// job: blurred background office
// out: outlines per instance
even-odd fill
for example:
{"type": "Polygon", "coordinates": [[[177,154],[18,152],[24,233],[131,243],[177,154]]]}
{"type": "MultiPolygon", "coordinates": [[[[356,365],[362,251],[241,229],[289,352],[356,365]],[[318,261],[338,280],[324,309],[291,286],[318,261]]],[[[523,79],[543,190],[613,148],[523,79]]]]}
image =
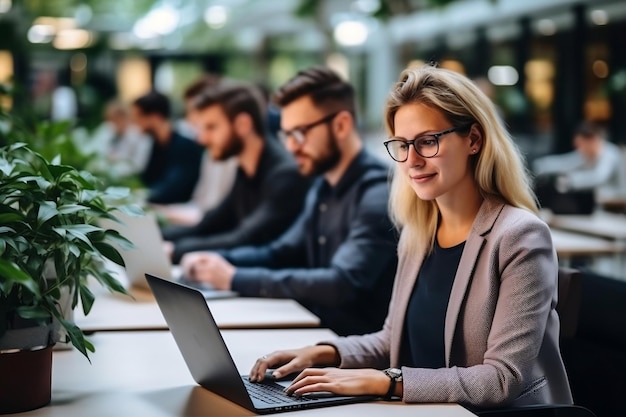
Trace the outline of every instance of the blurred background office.
{"type": "Polygon", "coordinates": [[[359,90],[362,128],[369,132],[380,132],[382,103],[391,83],[406,64],[433,61],[488,83],[491,94],[530,160],[545,153],[570,151],[573,131],[581,119],[605,123],[611,142],[626,142],[626,5],[620,0],[309,0],[144,0],[140,1],[56,0],[0,0],[0,81],[11,81],[19,91],[13,97],[13,106],[28,105],[40,118],[59,118],[61,114],[90,130],[100,122],[105,104],[113,98],[128,103],[153,88],[171,97],[175,114],[183,116],[183,89],[201,74],[214,73],[255,82],[271,91],[296,71],[311,64],[326,63],[352,80],[359,90]]]}
{"type": "MultiPolygon", "coordinates": [[[[245,0],[109,0],[0,0],[0,83],[12,91],[0,96],[2,107],[19,116],[29,127],[65,122],[65,136],[77,145],[62,147],[64,159],[80,163],[80,152],[89,153],[92,160],[103,156],[94,150],[109,103],[126,106],[153,89],[169,97],[175,127],[185,115],[185,91],[192,83],[207,76],[227,77],[253,82],[270,93],[300,69],[316,64],[328,65],[350,80],[357,89],[360,128],[369,146],[384,158],[382,119],[382,107],[388,90],[404,66],[431,62],[463,73],[474,79],[494,101],[531,167],[538,157],[572,151],[572,136],[582,120],[602,125],[606,140],[616,145],[623,156],[626,133],[626,5],[623,0],[245,0]]],[[[60,129],[33,129],[41,148],[54,143],[60,129]]],[[[626,190],[601,203],[615,211],[624,211],[626,190]]],[[[103,166],[92,162],[88,167],[103,166]]]]}

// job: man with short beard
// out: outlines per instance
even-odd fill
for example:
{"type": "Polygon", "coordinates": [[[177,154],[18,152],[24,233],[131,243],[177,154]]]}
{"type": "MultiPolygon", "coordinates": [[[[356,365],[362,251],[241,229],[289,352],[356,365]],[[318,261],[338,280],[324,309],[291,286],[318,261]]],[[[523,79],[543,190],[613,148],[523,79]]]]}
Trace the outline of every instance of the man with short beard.
{"type": "Polygon", "coordinates": [[[397,260],[396,254],[397,234],[388,216],[388,167],[365,150],[356,128],[354,91],[352,86],[328,68],[315,67],[300,72],[279,89],[274,100],[281,108],[281,125],[280,138],[295,158],[301,173],[316,178],[308,194],[304,211],[292,226],[281,237],[266,245],[253,247],[249,246],[217,252],[188,253],[180,262],[187,278],[208,283],[219,289],[233,289],[243,296],[295,299],[321,318],[321,324],[341,335],[369,333],[380,329],[386,316],[397,260]]]}
{"type": "Polygon", "coordinates": [[[136,99],[133,103],[131,109],[131,119],[138,128],[152,139],[152,145],[146,165],[140,175],[140,179],[148,189],[147,202],[157,204],[168,204],[188,201],[198,180],[200,169],[200,164],[204,149],[191,139],[184,136],[173,127],[170,119],[170,102],[166,96],[156,91],[152,91],[136,99]]]}
{"type": "Polygon", "coordinates": [[[254,86],[234,81],[226,81],[204,91],[196,100],[198,127],[198,142],[208,148],[213,159],[221,162],[235,156],[239,166],[233,186],[222,202],[205,213],[199,223],[193,226],[175,226],[162,229],[166,250],[171,253],[173,262],[177,264],[185,253],[193,251],[232,248],[243,245],[262,244],[269,242],[284,232],[293,222],[302,209],[310,181],[300,174],[292,158],[279,143],[266,136],[266,113],[261,95],[254,86]]]}

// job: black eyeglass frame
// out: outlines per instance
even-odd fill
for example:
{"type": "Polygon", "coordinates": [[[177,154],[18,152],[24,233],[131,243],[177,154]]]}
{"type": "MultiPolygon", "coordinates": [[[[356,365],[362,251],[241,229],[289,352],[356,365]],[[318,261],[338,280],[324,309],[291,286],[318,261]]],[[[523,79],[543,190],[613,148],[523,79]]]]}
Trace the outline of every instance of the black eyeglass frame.
{"type": "Polygon", "coordinates": [[[390,143],[401,142],[406,145],[412,145],[417,154],[424,158],[434,158],[438,153],[440,148],[439,138],[447,134],[468,129],[472,126],[473,123],[468,123],[463,125],[454,127],[440,132],[418,136],[411,140],[407,140],[394,137],[384,142],[383,143],[390,157],[397,162],[404,162],[408,160],[409,152],[408,148],[404,159],[396,159],[392,154],[389,148],[390,143]],[[417,142],[432,137],[436,145],[436,150],[433,155],[426,156],[421,153],[417,146],[417,142]]]}
{"type": "Polygon", "coordinates": [[[287,131],[283,130],[279,130],[277,134],[282,143],[286,143],[291,136],[294,139],[298,145],[303,145],[306,140],[306,135],[308,131],[317,126],[322,124],[331,122],[341,111],[337,111],[329,114],[318,120],[308,124],[302,126],[296,127],[292,129],[287,131]]]}

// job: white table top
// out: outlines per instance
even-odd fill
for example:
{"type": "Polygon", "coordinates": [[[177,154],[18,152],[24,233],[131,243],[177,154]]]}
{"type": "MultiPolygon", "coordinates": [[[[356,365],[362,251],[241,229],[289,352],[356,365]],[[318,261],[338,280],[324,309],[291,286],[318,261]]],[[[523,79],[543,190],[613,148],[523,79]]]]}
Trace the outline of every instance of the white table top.
{"type": "Polygon", "coordinates": [[[549,225],[554,228],[566,230],[617,240],[626,240],[626,215],[603,212],[598,212],[591,215],[554,215],[549,217],[549,225]]]}
{"type": "MultiPolygon", "coordinates": [[[[295,301],[287,299],[239,298],[209,300],[208,304],[220,329],[288,328],[297,328],[318,327],[320,323],[319,318],[295,301]]],[[[125,295],[102,292],[98,293],[92,309],[86,317],[79,307],[75,312],[75,322],[86,333],[98,331],[141,330],[166,330],[167,326],[152,293],[146,290],[132,290],[133,299],[125,295]]]]}
{"type": "MultiPolygon", "coordinates": [[[[51,405],[19,415],[26,417],[47,417],[152,416],[249,416],[253,413],[198,386],[193,380],[169,332],[147,332],[108,332],[98,333],[90,337],[96,348],[96,353],[91,355],[92,365],[75,350],[55,352],[53,362],[53,390],[51,405]]],[[[222,334],[241,373],[247,373],[256,358],[273,350],[297,347],[332,338],[335,334],[325,329],[283,329],[279,330],[224,330],[222,334]]],[[[454,404],[439,404],[409,405],[398,402],[377,402],[354,404],[302,411],[288,412],[285,416],[300,414],[310,416],[343,417],[347,415],[380,416],[427,416],[466,417],[474,415],[462,407],[454,404]]]]}
{"type": "Polygon", "coordinates": [[[559,258],[565,258],[575,256],[596,256],[614,254],[619,253],[624,251],[615,242],[598,237],[552,228],[551,233],[554,246],[559,258]]]}

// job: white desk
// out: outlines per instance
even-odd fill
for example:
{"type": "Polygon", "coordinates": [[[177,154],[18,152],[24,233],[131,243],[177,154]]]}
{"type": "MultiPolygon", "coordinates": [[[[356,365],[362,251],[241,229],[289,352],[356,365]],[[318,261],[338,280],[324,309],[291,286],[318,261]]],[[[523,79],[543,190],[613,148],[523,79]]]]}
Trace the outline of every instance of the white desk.
{"type": "MultiPolygon", "coordinates": [[[[207,302],[220,329],[296,328],[319,327],[320,322],[319,318],[296,302],[288,299],[239,298],[211,300],[207,302]]],[[[138,330],[167,330],[167,325],[151,292],[144,290],[132,290],[134,300],[128,296],[103,292],[98,293],[91,312],[85,317],[80,308],[75,311],[75,322],[84,332],[138,330]]]]}
{"type": "MultiPolygon", "coordinates": [[[[198,386],[193,380],[180,354],[170,333],[162,332],[108,332],[95,334],[92,339],[97,351],[91,357],[92,365],[76,351],[59,351],[54,353],[53,364],[53,389],[51,405],[19,415],[25,417],[105,417],[148,416],[152,417],[179,416],[249,416],[253,413],[198,386]]],[[[247,373],[256,358],[273,350],[303,346],[334,337],[333,333],[325,329],[292,329],[288,330],[227,330],[222,333],[240,373],[247,373]]],[[[283,413],[286,417],[293,415],[336,417],[359,415],[371,417],[392,415],[417,417],[424,416],[468,417],[474,415],[461,406],[450,404],[407,405],[400,402],[380,402],[345,405],[311,410],[283,413]]]]}
{"type": "Polygon", "coordinates": [[[556,228],[611,239],[617,241],[626,241],[626,215],[598,212],[591,215],[554,215],[550,217],[549,222],[550,226],[556,228]]]}
{"type": "Polygon", "coordinates": [[[552,228],[551,232],[553,243],[559,259],[565,259],[574,256],[593,256],[612,255],[620,252],[623,250],[612,241],[598,237],[552,228]]]}
{"type": "MultiPolygon", "coordinates": [[[[554,215],[549,217],[549,224],[552,229],[558,229],[579,234],[578,241],[582,242],[585,240],[590,241],[594,238],[601,238],[595,243],[596,249],[592,250],[591,244],[587,249],[591,249],[586,253],[579,253],[583,255],[597,256],[609,249],[607,242],[613,245],[613,254],[612,263],[606,270],[607,273],[617,278],[626,279],[625,273],[626,265],[626,216],[621,214],[615,214],[603,212],[598,212],[591,215],[554,215]],[[589,238],[587,239],[581,235],[585,235],[589,238]]],[[[583,242],[582,246],[587,246],[583,242]]]]}

